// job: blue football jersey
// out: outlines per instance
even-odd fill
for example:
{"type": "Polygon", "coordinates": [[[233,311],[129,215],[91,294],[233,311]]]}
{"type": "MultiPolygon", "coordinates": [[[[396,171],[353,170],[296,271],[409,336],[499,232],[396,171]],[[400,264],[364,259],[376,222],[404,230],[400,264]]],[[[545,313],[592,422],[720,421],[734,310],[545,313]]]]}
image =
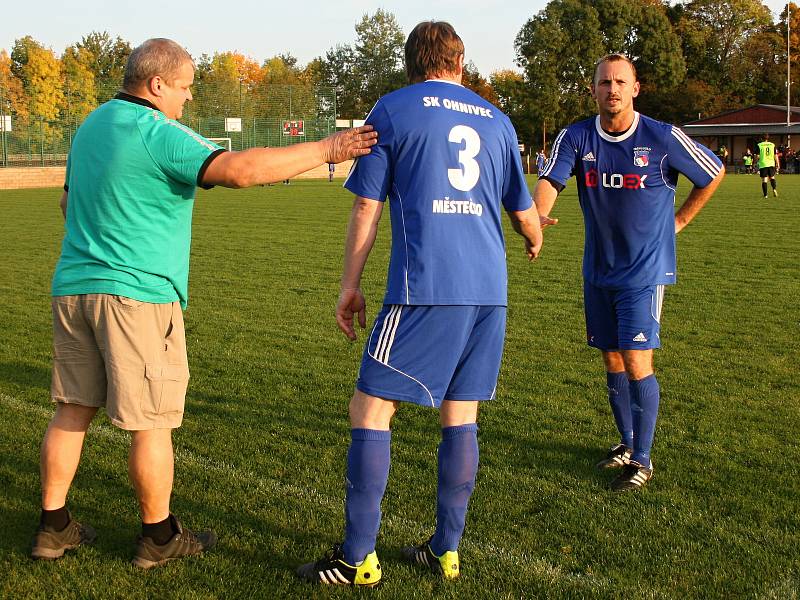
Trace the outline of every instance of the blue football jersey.
{"type": "Polygon", "coordinates": [[[572,175],[576,176],[579,199],[585,222],[584,278],[597,287],[623,289],[675,283],[676,271],[674,214],[675,192],[679,172],[699,187],[706,187],[721,170],[721,162],[709,149],[697,143],[676,127],[636,113],[630,129],[617,137],[602,131],[598,116],[574,124],[561,131],[554,141],[552,155],[541,176],[562,187],[572,175]]]}
{"type": "Polygon", "coordinates": [[[507,280],[504,241],[501,224],[501,204],[508,210],[519,211],[531,207],[531,198],[523,173],[516,134],[510,121],[500,110],[470,90],[451,82],[431,80],[400,89],[381,98],[367,117],[366,123],[373,125],[379,137],[370,154],[357,159],[344,185],[356,195],[379,201],[389,200],[392,230],[392,248],[387,279],[386,304],[432,305],[507,305],[507,280]]]}

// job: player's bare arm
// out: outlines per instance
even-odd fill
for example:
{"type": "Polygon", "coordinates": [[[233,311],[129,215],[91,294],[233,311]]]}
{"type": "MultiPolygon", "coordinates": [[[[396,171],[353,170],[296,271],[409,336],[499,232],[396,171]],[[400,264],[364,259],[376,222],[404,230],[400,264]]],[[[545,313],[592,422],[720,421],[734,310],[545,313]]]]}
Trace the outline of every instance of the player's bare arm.
{"type": "Polygon", "coordinates": [[[232,188],[242,188],[260,184],[277,182],[297,175],[325,163],[337,163],[368,154],[371,148],[377,141],[377,133],[373,131],[371,126],[367,125],[336,133],[318,142],[311,142],[278,148],[253,148],[242,151],[222,153],[212,160],[203,178],[203,183],[209,185],[219,185],[232,188]]]}
{"type": "Polygon", "coordinates": [[[66,220],[66,214],[68,198],[68,192],[64,191],[59,201],[59,205],[61,209],[63,215],[66,220]]]}
{"type": "Polygon", "coordinates": [[[336,321],[341,331],[351,340],[357,339],[353,321],[354,314],[358,314],[359,327],[366,328],[366,304],[360,285],[363,270],[376,238],[378,226],[382,212],[383,202],[356,196],[353,205],[345,245],[343,272],[341,279],[341,289],[336,308],[336,321]]]}
{"type": "Polygon", "coordinates": [[[525,249],[529,260],[534,260],[540,253],[543,241],[539,217],[535,204],[523,211],[507,211],[513,227],[516,232],[524,238],[525,242],[525,249]]]}
{"type": "Polygon", "coordinates": [[[540,217],[540,223],[541,229],[558,223],[558,219],[551,218],[549,215],[557,199],[559,192],[557,188],[547,179],[539,179],[534,190],[533,201],[536,207],[540,217]]]}
{"type": "Polygon", "coordinates": [[[675,230],[676,234],[686,227],[700,211],[712,196],[722,180],[726,172],[722,168],[715,178],[707,186],[700,188],[695,186],[675,215],[675,230]]]}

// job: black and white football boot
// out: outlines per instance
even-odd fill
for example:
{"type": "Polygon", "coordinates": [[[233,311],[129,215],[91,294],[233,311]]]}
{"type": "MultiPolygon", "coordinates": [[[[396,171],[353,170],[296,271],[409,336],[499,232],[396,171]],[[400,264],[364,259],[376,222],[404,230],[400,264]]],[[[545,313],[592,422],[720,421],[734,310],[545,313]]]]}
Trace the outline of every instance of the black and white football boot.
{"type": "Polygon", "coordinates": [[[630,460],[623,470],[621,474],[614,479],[610,484],[611,491],[622,492],[641,489],[652,477],[654,472],[652,461],[647,467],[636,461],[630,460]]]}
{"type": "Polygon", "coordinates": [[[605,458],[598,462],[595,467],[600,470],[619,468],[626,466],[630,461],[632,453],[632,449],[622,443],[618,443],[610,448],[605,458]]]}

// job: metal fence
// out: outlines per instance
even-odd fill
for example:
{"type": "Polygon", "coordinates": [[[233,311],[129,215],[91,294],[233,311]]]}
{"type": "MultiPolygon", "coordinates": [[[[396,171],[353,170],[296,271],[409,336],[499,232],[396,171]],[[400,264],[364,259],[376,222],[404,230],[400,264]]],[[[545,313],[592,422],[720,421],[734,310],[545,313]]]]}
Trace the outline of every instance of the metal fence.
{"type": "MultiPolygon", "coordinates": [[[[316,141],[335,131],[336,100],[333,89],[300,85],[268,84],[250,88],[239,82],[220,84],[198,82],[193,87],[194,99],[186,104],[181,122],[208,138],[230,138],[232,150],[263,146],[283,146],[305,141],[316,141]],[[293,128],[286,131],[284,125],[288,121],[303,121],[302,131],[293,128]],[[236,131],[226,130],[226,119],[238,119],[239,128],[235,127],[236,122],[227,121],[236,131]]],[[[15,167],[64,166],[74,136],[84,117],[74,112],[73,94],[65,87],[63,104],[56,119],[46,119],[12,111],[8,91],[0,83],[0,167],[15,167]]],[[[98,92],[88,105],[88,110],[113,97],[119,86],[110,86],[98,92]]],[[[82,99],[81,105],[87,108],[87,103],[82,99]]]]}

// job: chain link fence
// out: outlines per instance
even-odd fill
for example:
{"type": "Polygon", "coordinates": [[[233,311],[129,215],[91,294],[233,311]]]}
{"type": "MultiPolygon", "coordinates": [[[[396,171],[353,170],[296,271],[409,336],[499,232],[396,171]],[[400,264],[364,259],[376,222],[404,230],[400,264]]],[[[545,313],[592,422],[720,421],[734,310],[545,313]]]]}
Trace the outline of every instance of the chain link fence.
{"type": "MultiPolygon", "coordinates": [[[[302,85],[264,84],[251,88],[239,82],[220,84],[196,82],[192,89],[194,99],[186,104],[181,122],[208,138],[229,139],[232,151],[265,146],[283,146],[306,141],[317,141],[335,131],[336,100],[334,89],[302,85]],[[289,121],[296,122],[287,127],[289,121]]],[[[13,111],[9,97],[9,91],[0,83],[0,167],[25,167],[64,166],[74,136],[86,113],[114,96],[120,88],[115,85],[102,89],[89,101],[65,87],[63,94],[64,100],[57,119],[46,119],[13,111]]]]}

